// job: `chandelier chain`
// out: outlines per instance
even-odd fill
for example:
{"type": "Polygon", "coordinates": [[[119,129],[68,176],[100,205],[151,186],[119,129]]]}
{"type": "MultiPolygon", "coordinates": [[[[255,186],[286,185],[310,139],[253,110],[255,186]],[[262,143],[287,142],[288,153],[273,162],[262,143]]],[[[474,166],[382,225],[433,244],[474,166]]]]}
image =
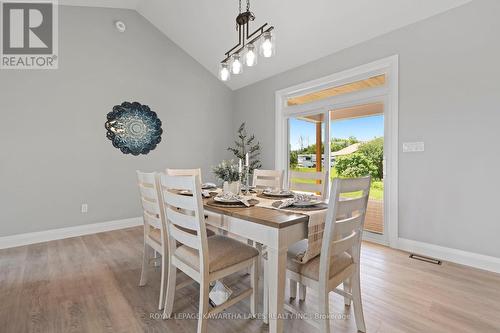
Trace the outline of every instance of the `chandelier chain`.
{"type": "MultiPolygon", "coordinates": [[[[247,0],[246,9],[247,12],[251,11],[250,10],[250,0],[247,0]]],[[[239,0],[239,12],[241,15],[242,11],[242,5],[241,0],[239,0]]]]}

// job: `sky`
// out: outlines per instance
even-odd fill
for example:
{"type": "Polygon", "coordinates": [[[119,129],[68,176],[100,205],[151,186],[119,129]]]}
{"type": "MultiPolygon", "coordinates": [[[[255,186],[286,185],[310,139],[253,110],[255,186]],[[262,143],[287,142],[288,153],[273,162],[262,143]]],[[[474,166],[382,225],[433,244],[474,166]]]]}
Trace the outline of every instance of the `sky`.
{"type": "MultiPolygon", "coordinates": [[[[353,136],[362,141],[368,141],[377,137],[382,137],[384,134],[384,118],[382,114],[374,116],[350,119],[343,120],[331,121],[330,134],[331,137],[340,138],[346,138],[353,136]]],[[[304,147],[315,143],[315,124],[310,122],[294,119],[290,119],[290,142],[293,151],[294,150],[300,149],[299,138],[302,135],[304,147]]]]}

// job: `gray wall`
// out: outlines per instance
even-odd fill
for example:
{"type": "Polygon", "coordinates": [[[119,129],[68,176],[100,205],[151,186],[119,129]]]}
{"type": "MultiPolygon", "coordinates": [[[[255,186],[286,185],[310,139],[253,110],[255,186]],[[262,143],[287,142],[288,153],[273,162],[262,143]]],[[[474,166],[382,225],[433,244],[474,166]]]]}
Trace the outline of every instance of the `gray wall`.
{"type": "Polygon", "coordinates": [[[244,120],[264,145],[263,160],[265,167],[272,168],[274,163],[274,91],[395,54],[400,56],[399,136],[401,152],[401,142],[424,141],[426,145],[425,153],[399,154],[399,237],[500,257],[498,238],[500,231],[500,219],[495,209],[498,205],[500,182],[498,174],[500,159],[498,145],[500,141],[500,69],[499,60],[500,2],[496,0],[476,0],[469,4],[286,72],[237,91],[235,98],[236,113],[234,127],[244,120]]]}
{"type": "Polygon", "coordinates": [[[0,71],[0,236],[134,217],[141,215],[136,185],[135,170],[162,170],[166,167],[202,167],[204,178],[211,179],[210,167],[228,155],[224,148],[231,139],[232,92],[136,12],[127,10],[61,6],[60,10],[59,49],[59,69],[46,71],[0,71]],[[136,157],[121,154],[105,136],[104,124],[107,112],[123,101],[138,101],[151,106],[163,122],[164,135],[161,144],[148,155],[136,157]],[[113,23],[116,19],[125,20],[128,30],[122,34],[115,30],[113,23]],[[82,202],[89,203],[89,213],[84,215],[79,212],[82,202]]]}

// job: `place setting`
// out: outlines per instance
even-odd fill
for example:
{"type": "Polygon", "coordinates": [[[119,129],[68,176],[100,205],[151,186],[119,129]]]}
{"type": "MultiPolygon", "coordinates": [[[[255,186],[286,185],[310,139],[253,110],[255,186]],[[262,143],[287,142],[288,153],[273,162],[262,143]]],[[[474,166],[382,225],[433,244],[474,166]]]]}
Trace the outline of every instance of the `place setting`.
{"type": "Polygon", "coordinates": [[[266,188],[261,193],[257,194],[257,198],[258,197],[266,199],[276,199],[293,198],[294,196],[294,192],[287,190],[280,189],[266,188]]]}
{"type": "Polygon", "coordinates": [[[229,192],[224,192],[215,196],[207,201],[206,205],[224,208],[232,207],[230,208],[246,208],[254,206],[260,202],[258,200],[229,192]]]}
{"type": "Polygon", "coordinates": [[[282,200],[275,201],[272,203],[272,207],[279,209],[293,210],[308,211],[315,211],[324,210],[328,208],[328,204],[321,200],[316,196],[304,194],[300,194],[292,192],[292,197],[287,197],[282,200]]]}

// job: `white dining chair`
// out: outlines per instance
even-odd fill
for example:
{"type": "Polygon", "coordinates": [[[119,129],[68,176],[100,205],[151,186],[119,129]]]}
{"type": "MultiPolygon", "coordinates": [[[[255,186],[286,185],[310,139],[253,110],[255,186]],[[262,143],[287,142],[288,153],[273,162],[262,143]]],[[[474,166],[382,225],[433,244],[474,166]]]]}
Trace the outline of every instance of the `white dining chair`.
{"type": "Polygon", "coordinates": [[[159,302],[158,308],[163,310],[166,276],[167,244],[167,238],[166,227],[160,196],[158,178],[156,173],[146,173],[137,171],[138,183],[141,202],[143,210],[144,234],[144,244],[141,274],[139,285],[144,286],[147,282],[147,273],[149,264],[152,257],[151,249],[160,254],[161,266],[161,276],[159,302]]]}
{"type": "Polygon", "coordinates": [[[176,287],[177,268],[199,283],[200,289],[198,326],[197,333],[206,333],[208,316],[218,313],[244,299],[250,297],[250,311],[255,317],[258,286],[257,265],[260,254],[255,248],[225,236],[218,235],[211,237],[207,237],[200,181],[199,176],[177,176],[161,175],[161,188],[169,240],[168,263],[169,261],[166,301],[164,312],[164,318],[171,318],[176,287]],[[247,268],[251,266],[251,287],[217,307],[209,309],[209,287],[210,283],[247,268]],[[187,190],[192,192],[193,196],[180,195],[178,190],[187,190]],[[187,233],[186,229],[193,231],[194,233],[187,233]],[[178,242],[182,244],[178,247],[174,246],[178,242]]]}
{"type": "Polygon", "coordinates": [[[269,170],[255,169],[253,172],[253,180],[252,184],[257,188],[271,188],[282,189],[283,185],[283,170],[269,170]]]}
{"type": "Polygon", "coordinates": [[[309,192],[313,193],[317,195],[323,199],[326,199],[327,193],[328,182],[327,173],[322,171],[320,172],[304,172],[289,170],[289,189],[293,191],[304,192],[309,192]]]}
{"type": "MultiPolygon", "coordinates": [[[[357,329],[362,332],[366,332],[362,305],[360,281],[360,253],[362,237],[371,181],[370,176],[361,178],[343,179],[335,178],[332,185],[330,200],[325,222],[325,228],[323,233],[321,254],[302,265],[295,259],[299,253],[304,253],[307,249],[307,239],[295,244],[289,248],[287,264],[287,277],[290,281],[290,296],[295,297],[297,284],[298,283],[316,290],[318,297],[319,312],[322,318],[327,318],[320,321],[319,326],[321,333],[330,333],[329,308],[329,293],[333,291],[344,297],[345,305],[349,306],[352,300],[357,329]],[[357,197],[341,198],[343,193],[354,193],[357,197]],[[343,283],[343,290],[337,287],[343,283]]],[[[294,308],[287,304],[285,309],[296,312],[294,308]]]]}

